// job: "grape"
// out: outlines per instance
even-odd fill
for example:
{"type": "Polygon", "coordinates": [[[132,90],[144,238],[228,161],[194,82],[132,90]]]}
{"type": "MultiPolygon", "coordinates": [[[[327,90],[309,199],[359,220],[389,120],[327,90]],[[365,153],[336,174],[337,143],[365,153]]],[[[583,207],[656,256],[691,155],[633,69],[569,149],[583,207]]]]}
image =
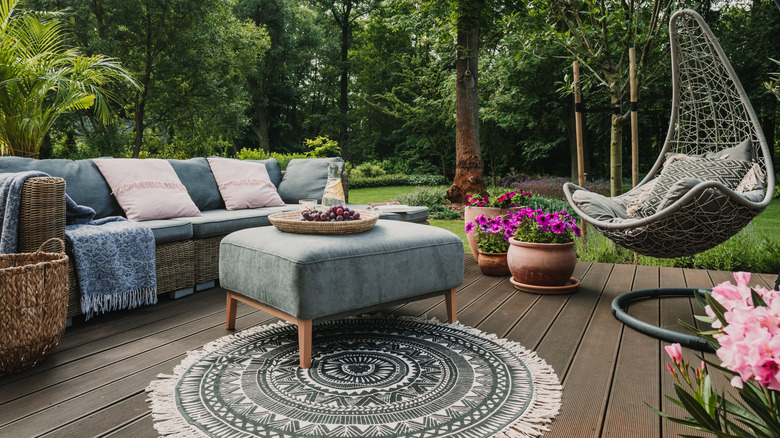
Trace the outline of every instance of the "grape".
{"type": "Polygon", "coordinates": [[[344,209],[340,208],[337,208],[335,213],[337,214],[335,215],[343,215],[344,213],[344,209]]]}
{"type": "Polygon", "coordinates": [[[360,213],[356,211],[357,212],[354,212],[353,216],[352,216],[355,220],[360,219],[360,213]]]}
{"type": "Polygon", "coordinates": [[[337,221],[342,221],[344,220],[344,216],[340,215],[337,215],[335,219],[337,221]]]}
{"type": "Polygon", "coordinates": [[[320,214],[320,219],[324,221],[328,220],[329,216],[327,213],[324,212],[320,214]]]}

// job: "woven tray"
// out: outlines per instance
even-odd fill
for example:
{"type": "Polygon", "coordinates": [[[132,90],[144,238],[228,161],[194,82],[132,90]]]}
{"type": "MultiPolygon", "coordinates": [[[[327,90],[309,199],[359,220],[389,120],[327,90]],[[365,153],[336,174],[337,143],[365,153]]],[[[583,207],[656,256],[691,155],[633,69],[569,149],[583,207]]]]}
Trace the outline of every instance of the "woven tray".
{"type": "Polygon", "coordinates": [[[379,213],[363,210],[355,210],[360,212],[361,219],[352,221],[330,221],[326,222],[312,221],[301,221],[301,212],[297,211],[293,212],[286,212],[273,214],[268,217],[271,224],[281,231],[300,234],[351,234],[363,232],[370,230],[376,223],[379,217],[379,213]]]}

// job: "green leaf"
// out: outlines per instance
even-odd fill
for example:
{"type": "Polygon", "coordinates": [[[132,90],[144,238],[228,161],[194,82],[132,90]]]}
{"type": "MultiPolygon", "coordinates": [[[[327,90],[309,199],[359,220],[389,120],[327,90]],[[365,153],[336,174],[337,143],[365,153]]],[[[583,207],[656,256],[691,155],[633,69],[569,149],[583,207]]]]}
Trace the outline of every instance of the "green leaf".
{"type": "Polygon", "coordinates": [[[695,422],[712,431],[717,431],[721,430],[717,415],[714,417],[692,396],[683,388],[675,383],[675,390],[679,399],[683,404],[683,406],[693,418],[695,422]]]}

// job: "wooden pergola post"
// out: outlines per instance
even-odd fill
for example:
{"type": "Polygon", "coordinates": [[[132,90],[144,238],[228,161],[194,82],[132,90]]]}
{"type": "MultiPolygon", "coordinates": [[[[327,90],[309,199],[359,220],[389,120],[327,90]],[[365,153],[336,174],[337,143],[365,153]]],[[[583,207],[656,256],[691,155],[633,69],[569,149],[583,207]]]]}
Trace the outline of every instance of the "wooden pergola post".
{"type": "Polygon", "coordinates": [[[630,71],[629,74],[630,88],[631,122],[632,156],[632,187],[636,187],[639,181],[638,166],[638,84],[636,70],[636,65],[635,48],[629,48],[630,71]]]}
{"type": "MultiPolygon", "coordinates": [[[[577,149],[578,169],[578,185],[583,188],[585,181],[584,162],[583,127],[582,114],[582,102],[580,82],[580,75],[579,62],[574,60],[573,65],[574,92],[575,106],[575,125],[577,149]]],[[[582,231],[582,237],[585,238],[586,229],[584,219],[580,218],[580,227],[582,231]]]]}

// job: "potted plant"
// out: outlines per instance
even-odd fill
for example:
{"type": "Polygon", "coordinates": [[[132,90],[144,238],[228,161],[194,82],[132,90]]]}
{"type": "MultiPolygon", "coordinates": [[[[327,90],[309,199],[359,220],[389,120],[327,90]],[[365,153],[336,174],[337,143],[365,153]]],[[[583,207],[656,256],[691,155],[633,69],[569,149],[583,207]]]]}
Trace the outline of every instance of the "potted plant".
{"type": "Polygon", "coordinates": [[[504,276],[510,273],[507,263],[507,251],[509,247],[509,240],[515,231],[515,224],[510,215],[490,217],[480,214],[472,222],[468,222],[465,226],[465,230],[468,236],[473,236],[476,240],[476,245],[479,251],[477,261],[482,272],[486,275],[504,276]]]}
{"type": "Polygon", "coordinates": [[[577,260],[574,248],[574,237],[581,237],[581,232],[574,218],[566,210],[550,213],[524,207],[512,215],[511,221],[515,223],[516,229],[513,237],[509,239],[508,265],[513,277],[512,281],[518,289],[534,292],[557,293],[570,292],[580,283],[571,277],[576,265],[577,260]]]}
{"type": "MultiPolygon", "coordinates": [[[[494,196],[488,194],[467,196],[464,212],[464,220],[466,224],[473,222],[478,215],[483,215],[487,218],[491,218],[515,212],[519,206],[524,205],[527,200],[531,197],[530,193],[519,191],[510,191],[494,196]]],[[[467,239],[475,260],[478,261],[479,252],[475,235],[467,233],[467,239]]]]}

